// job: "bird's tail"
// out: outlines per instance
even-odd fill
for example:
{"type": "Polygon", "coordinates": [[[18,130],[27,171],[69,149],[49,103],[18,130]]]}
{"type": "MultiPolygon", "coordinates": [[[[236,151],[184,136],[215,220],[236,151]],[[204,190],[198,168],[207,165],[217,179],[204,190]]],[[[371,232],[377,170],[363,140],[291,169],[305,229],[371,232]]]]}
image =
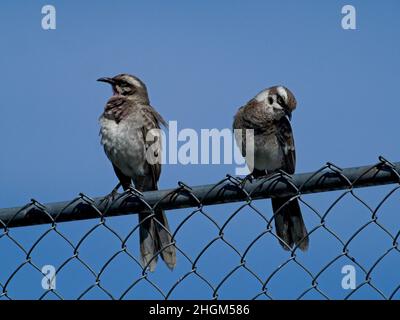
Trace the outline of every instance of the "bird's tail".
{"type": "Polygon", "coordinates": [[[280,239],[280,243],[285,250],[289,250],[288,246],[292,248],[297,245],[302,251],[306,251],[309,246],[309,242],[308,233],[305,225],[303,219],[300,208],[299,203],[297,198],[290,201],[291,197],[285,197],[281,198],[275,198],[271,199],[274,216],[277,235],[280,239]]]}
{"type": "Polygon", "coordinates": [[[176,264],[176,252],[175,247],[172,243],[172,238],[167,219],[163,210],[157,208],[153,217],[150,213],[140,213],[139,218],[140,228],[139,226],[140,240],[140,248],[143,267],[149,266],[150,271],[154,271],[158,259],[157,254],[159,253],[166,264],[172,271],[176,264]]]}

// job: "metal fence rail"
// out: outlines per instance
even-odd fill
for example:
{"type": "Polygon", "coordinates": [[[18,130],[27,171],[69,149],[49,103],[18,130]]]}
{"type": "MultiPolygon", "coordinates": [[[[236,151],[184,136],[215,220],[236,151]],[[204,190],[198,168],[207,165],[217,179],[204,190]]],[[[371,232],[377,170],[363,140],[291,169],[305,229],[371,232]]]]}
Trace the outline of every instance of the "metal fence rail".
{"type": "MultiPolygon", "coordinates": [[[[26,293],[23,297],[33,298],[86,299],[93,290],[100,290],[109,299],[125,299],[138,287],[139,283],[144,282],[158,294],[154,297],[169,299],[174,298],[174,291],[190,277],[194,276],[206,286],[210,292],[208,298],[217,299],[222,287],[240,270],[244,270],[257,284],[255,289],[257,293],[252,296],[236,296],[244,299],[275,298],[270,288],[270,284],[288,264],[294,264],[300,268],[307,279],[308,285],[295,297],[299,299],[307,298],[308,292],[316,292],[323,298],[332,298],[319,286],[319,278],[340,258],[345,257],[359,269],[363,275],[356,288],[346,293],[343,298],[348,299],[364,287],[371,289],[382,299],[395,299],[400,293],[400,281],[392,286],[389,293],[382,290],[374,283],[373,272],[387,256],[394,253],[399,256],[398,240],[400,233],[400,224],[395,227],[395,232],[381,223],[378,213],[382,206],[400,187],[400,162],[393,163],[380,156],[378,163],[361,167],[341,169],[330,162],[315,172],[290,176],[282,172],[251,181],[228,175],[223,180],[211,185],[191,187],[180,181],[175,189],[141,193],[133,189],[121,194],[110,203],[103,198],[92,198],[82,193],[73,201],[43,204],[33,198],[25,207],[0,209],[0,299],[18,299],[22,289],[26,293]],[[174,275],[175,271],[165,275],[173,280],[165,289],[158,285],[152,274],[139,263],[138,243],[127,244],[138,231],[138,225],[133,226],[124,237],[108,223],[113,216],[127,216],[145,209],[153,211],[157,206],[167,210],[189,208],[189,212],[182,216],[173,231],[173,240],[177,238],[183,227],[196,215],[200,215],[215,226],[216,234],[202,235],[208,239],[202,249],[194,255],[182,249],[179,240],[174,243],[181,258],[177,264],[186,259],[188,269],[182,270],[179,275],[174,275]],[[274,231],[271,210],[259,209],[255,200],[271,198],[278,195],[299,198],[303,208],[307,208],[315,216],[317,223],[307,226],[312,247],[314,234],[322,231],[336,240],[339,250],[328,261],[324,261],[317,269],[308,267],[304,260],[298,259],[298,251],[295,247],[266,275],[261,275],[252,268],[248,258],[256,243],[264,237],[269,236],[275,239],[274,246],[279,247],[278,238],[274,231]],[[66,268],[74,261],[89,272],[92,279],[91,284],[81,289],[78,295],[72,296],[63,294],[63,287],[49,288],[36,297],[29,295],[30,287],[19,284],[15,294],[9,293],[18,276],[28,265],[39,277],[46,277],[40,265],[35,263],[34,254],[40,244],[48,238],[49,234],[53,234],[66,243],[68,255],[56,267],[55,277],[61,276],[66,268]],[[329,227],[328,221],[333,209],[348,193],[369,212],[367,220],[360,223],[350,236],[345,239],[329,227]],[[372,224],[383,232],[388,237],[388,245],[378,257],[367,267],[350,253],[349,245],[372,224]],[[81,257],[80,250],[87,239],[99,228],[104,232],[112,234],[119,242],[119,249],[98,268],[93,267],[81,257]],[[236,265],[227,269],[223,276],[217,281],[212,281],[199,269],[199,262],[216,241],[222,241],[236,256],[236,265]],[[254,213],[261,219],[263,226],[241,250],[236,245],[225,236],[226,228],[242,210],[249,210],[254,213]],[[124,290],[117,294],[112,292],[101,281],[107,269],[120,255],[124,255],[136,265],[138,273],[134,275],[126,270],[120,271],[129,273],[131,277],[124,290]],[[393,184],[374,209],[354,193],[355,189],[393,184]],[[307,195],[338,190],[343,190],[326,210],[318,210],[303,198],[307,195]],[[77,225],[88,219],[96,222],[77,241],[70,240],[70,236],[60,229],[61,222],[73,221],[77,225]],[[12,245],[24,257],[10,270],[3,270],[1,261],[9,258],[2,256],[1,244],[5,242],[12,245]],[[242,203],[221,222],[217,222],[217,214],[210,214],[214,204],[233,204],[237,202],[242,203]],[[33,225],[42,225],[41,233],[35,240],[25,244],[13,233],[21,227],[28,233],[38,227],[33,225]]],[[[100,256],[102,251],[94,246],[93,250],[100,256]]],[[[3,253],[8,255],[8,251],[3,249],[3,253]]],[[[219,264],[215,268],[225,268],[219,264]]],[[[392,267],[399,269],[400,264],[392,267]]],[[[193,297],[189,292],[187,298],[193,297]]],[[[266,255],[269,248],[265,248],[266,255]]]]}

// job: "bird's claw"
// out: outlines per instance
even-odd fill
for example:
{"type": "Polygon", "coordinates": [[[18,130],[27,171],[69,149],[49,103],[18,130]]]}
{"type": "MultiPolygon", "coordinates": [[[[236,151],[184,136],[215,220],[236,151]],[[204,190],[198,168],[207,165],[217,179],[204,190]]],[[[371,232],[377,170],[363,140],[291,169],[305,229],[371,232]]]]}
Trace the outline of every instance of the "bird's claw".
{"type": "Polygon", "coordinates": [[[241,186],[243,189],[247,181],[251,183],[253,182],[254,178],[254,177],[251,173],[249,174],[242,179],[241,184],[241,186]]]}
{"type": "Polygon", "coordinates": [[[118,184],[111,192],[100,200],[99,204],[102,206],[104,205],[105,210],[103,211],[107,211],[109,207],[114,201],[118,195],[118,190],[120,186],[120,184],[118,184]]]}

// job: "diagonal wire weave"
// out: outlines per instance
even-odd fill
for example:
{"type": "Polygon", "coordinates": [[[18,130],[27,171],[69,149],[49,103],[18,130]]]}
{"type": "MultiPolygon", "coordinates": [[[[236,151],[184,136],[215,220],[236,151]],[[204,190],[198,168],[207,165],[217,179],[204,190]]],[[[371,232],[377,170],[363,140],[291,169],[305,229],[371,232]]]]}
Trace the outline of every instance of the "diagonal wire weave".
{"type": "MultiPolygon", "coordinates": [[[[381,270],[386,261],[390,261],[388,269],[399,269],[400,253],[398,246],[400,223],[388,226],[380,214],[385,204],[393,198],[400,187],[400,165],[380,157],[378,163],[363,167],[342,169],[330,162],[315,172],[290,176],[281,172],[252,181],[228,175],[216,184],[205,186],[191,187],[181,181],[175,189],[143,193],[134,189],[128,190],[109,203],[100,198],[93,199],[82,193],[69,202],[43,204],[34,199],[21,208],[0,209],[0,261],[7,261],[0,264],[0,299],[8,300],[24,298],[33,299],[123,299],[138,298],[173,299],[179,296],[180,288],[188,283],[184,297],[189,299],[199,297],[195,290],[202,286],[200,298],[213,299],[223,299],[227,296],[244,299],[270,299],[283,298],[306,299],[312,297],[327,299],[338,298],[329,287],[333,285],[332,280],[327,281],[326,277],[340,260],[357,269],[357,286],[343,292],[342,299],[351,299],[367,289],[378,299],[398,299],[400,295],[400,279],[392,279],[381,270]],[[154,274],[148,271],[148,266],[141,265],[137,237],[139,225],[135,224],[129,227],[117,228],[114,222],[144,210],[153,213],[146,219],[155,219],[154,210],[159,207],[167,210],[187,209],[183,214],[174,213],[177,227],[171,229],[173,241],[167,246],[175,246],[178,254],[178,270],[168,273],[159,266],[154,274]],[[284,194],[300,201],[306,222],[311,245],[318,248],[303,255],[296,246],[285,251],[279,245],[279,239],[274,229],[274,215],[259,201],[284,194]],[[361,219],[349,235],[345,236],[330,223],[344,198],[349,198],[367,213],[367,219],[361,219]],[[351,246],[372,228],[379,231],[384,239],[385,246],[367,264],[351,246]],[[99,233],[111,237],[118,246],[103,261],[95,263],[84,254],[86,244],[99,233]],[[209,225],[207,234],[196,234],[196,229],[191,231],[193,238],[201,238],[202,243],[198,250],[189,250],[190,238],[179,238],[193,219],[205,221],[209,225]],[[62,248],[52,247],[55,254],[63,252],[63,256],[54,267],[55,272],[51,277],[45,271],[41,262],[49,252],[43,252],[40,247],[47,242],[52,246],[53,239],[58,239],[53,243],[63,243],[62,248]],[[234,238],[241,235],[229,231],[243,213],[247,220],[254,220],[259,228],[238,245],[234,238]],[[292,270],[296,269],[303,281],[301,286],[294,284],[295,294],[290,297],[274,294],[290,284],[291,279],[284,276],[287,269],[292,270]],[[375,207],[355,191],[359,188],[367,189],[389,185],[375,207]],[[322,192],[338,192],[326,209],[318,209],[311,198],[322,192]],[[326,259],[319,259],[319,240],[328,238],[335,243],[336,250],[326,259]],[[272,240],[260,253],[271,258],[265,272],[258,266],[259,246],[267,239],[272,240]],[[62,278],[72,268],[71,275],[65,278],[73,290],[66,289],[63,285],[51,286],[53,280],[62,278]],[[125,262],[117,272],[125,275],[121,277],[107,274],[122,258],[125,262]],[[251,285],[251,295],[243,295],[249,290],[241,292],[243,273],[251,285]],[[75,279],[74,272],[78,268],[85,271],[86,282],[75,279]],[[231,281],[237,281],[236,293],[225,294],[231,281]],[[208,253],[215,250],[215,245],[220,249],[216,254],[221,260],[210,260],[208,253]],[[379,278],[382,274],[391,285],[382,285],[379,278]],[[231,263],[224,263],[223,256],[228,251],[231,263]],[[83,224],[85,229],[78,237],[73,228],[82,229],[83,224]],[[25,235],[36,231],[40,232],[26,240],[25,235]],[[71,228],[64,229],[65,222],[71,222],[71,228]],[[213,209],[223,210],[224,214],[219,215],[213,209]],[[111,277],[112,286],[103,280],[111,277]],[[43,279],[49,284],[48,288],[42,286],[43,279]],[[27,276],[39,280],[26,281],[27,276]],[[114,282],[121,283],[116,291],[114,282]],[[273,257],[270,249],[278,252],[273,257]],[[90,225],[80,220],[92,221],[90,225]],[[198,286],[192,286],[194,278],[198,286]],[[217,268],[219,276],[213,275],[217,268]],[[18,230],[24,230],[23,236],[18,230]],[[163,278],[156,276],[160,272],[163,278]],[[13,265],[7,268],[3,265],[13,265]]],[[[91,251],[94,256],[102,256],[102,247],[93,245],[91,251]]],[[[393,212],[396,219],[399,212],[393,212]]],[[[395,208],[400,208],[397,201],[395,208]]]]}

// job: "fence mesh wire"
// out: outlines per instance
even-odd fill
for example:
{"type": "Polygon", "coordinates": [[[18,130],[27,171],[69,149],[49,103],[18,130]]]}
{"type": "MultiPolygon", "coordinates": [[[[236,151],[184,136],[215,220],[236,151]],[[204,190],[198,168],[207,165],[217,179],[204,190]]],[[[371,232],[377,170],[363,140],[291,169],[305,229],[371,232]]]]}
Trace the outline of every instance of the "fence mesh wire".
{"type": "Polygon", "coordinates": [[[398,299],[400,295],[400,277],[396,277],[400,266],[400,254],[398,242],[400,232],[399,199],[397,191],[400,187],[400,166],[381,157],[378,163],[365,167],[342,169],[329,163],[313,173],[288,176],[283,172],[250,181],[228,175],[216,184],[191,188],[180,181],[175,189],[143,194],[133,189],[121,194],[111,202],[105,203],[104,198],[93,199],[83,193],[68,203],[43,204],[33,199],[23,208],[0,209],[0,299],[183,299],[222,299],[226,298],[253,299],[344,299],[359,298],[398,299]],[[137,217],[130,213],[146,209],[153,210],[159,206],[170,211],[166,212],[171,225],[172,234],[178,257],[177,268],[171,272],[159,261],[155,273],[140,264],[137,217]],[[274,216],[266,198],[284,194],[299,199],[310,237],[310,250],[304,253],[295,248],[288,251],[282,250],[274,229],[274,216]],[[355,287],[343,288],[343,265],[355,270],[356,277],[355,287]],[[54,266],[55,274],[48,271],[44,265],[54,266]]]}

